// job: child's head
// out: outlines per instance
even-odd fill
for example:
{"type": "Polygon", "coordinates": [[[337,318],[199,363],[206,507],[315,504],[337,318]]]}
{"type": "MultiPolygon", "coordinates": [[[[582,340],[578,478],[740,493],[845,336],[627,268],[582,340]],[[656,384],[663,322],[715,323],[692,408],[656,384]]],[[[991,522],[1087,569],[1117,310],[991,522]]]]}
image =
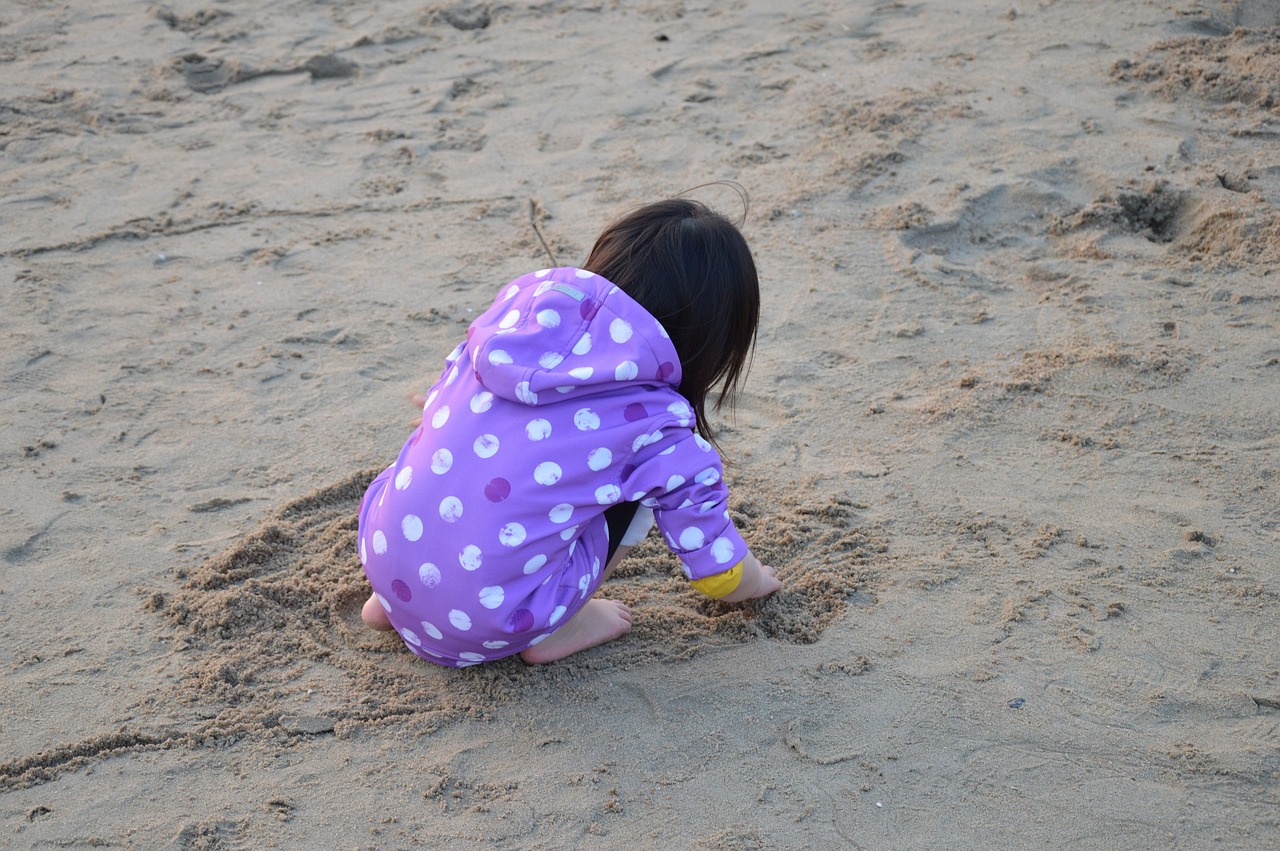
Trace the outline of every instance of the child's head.
{"type": "Polygon", "coordinates": [[[724,217],[697,201],[675,198],[639,207],[604,228],[583,267],[613,282],[659,320],[669,334],[682,366],[681,392],[695,408],[698,431],[710,440],[704,409],[706,397],[715,385],[721,386],[715,408],[732,403],[754,347],[760,304],[757,273],[750,250],[738,229],[724,217]]]}

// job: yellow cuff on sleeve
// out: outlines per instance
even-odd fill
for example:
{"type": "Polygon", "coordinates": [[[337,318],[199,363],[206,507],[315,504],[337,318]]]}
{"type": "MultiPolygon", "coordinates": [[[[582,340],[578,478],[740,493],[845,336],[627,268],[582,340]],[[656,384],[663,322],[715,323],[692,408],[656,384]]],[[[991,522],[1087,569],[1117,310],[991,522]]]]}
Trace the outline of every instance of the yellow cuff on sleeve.
{"type": "Polygon", "coordinates": [[[740,562],[730,569],[721,573],[705,577],[691,582],[693,588],[710,597],[720,599],[730,594],[738,588],[742,578],[744,561],[740,562]]]}

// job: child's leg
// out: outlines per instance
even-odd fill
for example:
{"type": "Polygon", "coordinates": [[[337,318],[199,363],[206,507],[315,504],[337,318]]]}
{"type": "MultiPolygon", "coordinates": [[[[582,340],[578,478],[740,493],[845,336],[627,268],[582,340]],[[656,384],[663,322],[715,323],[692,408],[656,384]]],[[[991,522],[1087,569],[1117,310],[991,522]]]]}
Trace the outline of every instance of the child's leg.
{"type": "MultiPolygon", "coordinates": [[[[542,642],[521,652],[520,656],[526,663],[541,664],[558,660],[585,649],[605,643],[626,634],[631,628],[631,613],[626,605],[618,601],[592,598],[565,623],[542,642]]],[[[647,508],[639,507],[604,570],[601,581],[607,580],[634,545],[644,538],[653,522],[653,512],[647,508]]]]}
{"type": "Polygon", "coordinates": [[[575,653],[615,639],[628,632],[631,627],[631,612],[625,604],[612,600],[594,598],[588,600],[583,607],[543,641],[519,653],[523,661],[530,664],[543,664],[559,660],[575,653]]]}
{"type": "Polygon", "coordinates": [[[394,628],[389,619],[385,610],[375,594],[372,594],[363,606],[361,614],[362,620],[368,628],[380,631],[390,631],[394,628]]]}

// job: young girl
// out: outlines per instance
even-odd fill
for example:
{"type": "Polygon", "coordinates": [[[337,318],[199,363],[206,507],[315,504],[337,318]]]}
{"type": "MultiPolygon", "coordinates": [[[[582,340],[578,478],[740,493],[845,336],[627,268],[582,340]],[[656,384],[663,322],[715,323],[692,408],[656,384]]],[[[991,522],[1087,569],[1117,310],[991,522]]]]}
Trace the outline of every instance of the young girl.
{"type": "Polygon", "coordinates": [[[618,637],[630,630],[632,616],[625,604],[592,596],[632,545],[643,539],[654,520],[695,588],[728,603],[765,596],[781,587],[774,571],[754,558],[730,519],[721,463],[706,423],[705,404],[712,387],[721,387],[716,406],[732,400],[753,347],[759,312],[758,276],[745,240],[729,221],[693,200],[668,200],[637,209],[604,229],[583,268],[556,268],[525,275],[503,288],[490,308],[473,323],[422,403],[423,418],[394,463],[370,484],[359,511],[359,556],[374,592],[362,610],[370,628],[397,631],[412,652],[441,665],[464,666],[519,653],[529,663],[546,663],[618,637]]]}

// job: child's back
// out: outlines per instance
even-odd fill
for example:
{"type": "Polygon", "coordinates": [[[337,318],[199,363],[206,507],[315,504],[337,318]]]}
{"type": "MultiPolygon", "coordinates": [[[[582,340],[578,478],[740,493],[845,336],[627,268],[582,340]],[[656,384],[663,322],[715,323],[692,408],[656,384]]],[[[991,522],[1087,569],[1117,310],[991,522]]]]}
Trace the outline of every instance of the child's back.
{"type": "MultiPolygon", "coordinates": [[[[416,654],[445,665],[472,664],[529,650],[568,624],[597,590],[619,540],[610,540],[610,519],[652,515],[691,579],[717,582],[749,560],[748,548],[730,521],[720,457],[697,429],[694,406],[679,390],[684,375],[676,346],[658,319],[614,283],[586,269],[562,268],[529,274],[508,285],[471,327],[426,398],[422,421],[393,464],[369,488],[360,512],[360,557],[386,619],[416,654]]],[[[618,635],[630,626],[629,613],[617,604],[626,621],[610,625],[618,635]]]]}

